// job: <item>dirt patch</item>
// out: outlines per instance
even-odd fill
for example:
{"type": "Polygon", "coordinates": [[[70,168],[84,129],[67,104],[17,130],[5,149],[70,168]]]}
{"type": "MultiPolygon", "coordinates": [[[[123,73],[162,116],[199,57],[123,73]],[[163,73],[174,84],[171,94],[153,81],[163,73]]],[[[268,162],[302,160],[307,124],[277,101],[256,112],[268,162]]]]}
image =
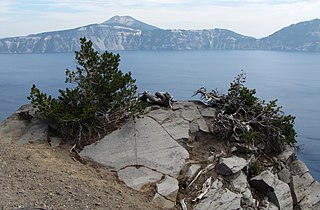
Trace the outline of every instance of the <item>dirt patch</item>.
{"type": "Polygon", "coordinates": [[[31,144],[27,145],[5,144],[0,144],[0,186],[1,192],[0,205],[0,209],[9,209],[33,207],[48,209],[129,209],[142,209],[140,210],[159,209],[150,203],[152,197],[148,194],[135,191],[130,189],[118,180],[115,174],[102,169],[84,165],[71,159],[69,155],[69,150],[71,146],[67,145],[61,146],[57,148],[53,148],[46,144],[31,144]]]}

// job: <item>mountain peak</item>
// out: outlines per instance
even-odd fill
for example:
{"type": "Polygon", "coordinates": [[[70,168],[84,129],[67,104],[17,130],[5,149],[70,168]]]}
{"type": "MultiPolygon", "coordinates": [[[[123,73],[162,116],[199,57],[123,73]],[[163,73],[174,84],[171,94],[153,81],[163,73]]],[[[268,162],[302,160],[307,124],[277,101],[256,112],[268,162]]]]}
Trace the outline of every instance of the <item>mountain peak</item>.
{"type": "Polygon", "coordinates": [[[144,30],[155,30],[160,29],[156,27],[142,22],[133,18],[134,17],[128,16],[121,16],[115,15],[117,16],[114,16],[108,20],[104,22],[103,23],[103,24],[111,26],[124,26],[137,29],[144,30]]]}

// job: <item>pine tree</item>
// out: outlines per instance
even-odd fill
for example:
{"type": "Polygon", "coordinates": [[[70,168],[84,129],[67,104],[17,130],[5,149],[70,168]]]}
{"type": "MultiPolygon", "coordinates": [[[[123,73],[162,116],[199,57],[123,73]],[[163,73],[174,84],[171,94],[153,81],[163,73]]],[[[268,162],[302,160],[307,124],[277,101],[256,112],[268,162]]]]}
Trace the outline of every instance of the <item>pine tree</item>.
{"type": "Polygon", "coordinates": [[[66,83],[71,83],[72,88],[67,88],[64,90],[59,90],[60,94],[57,99],[53,98],[42,92],[33,84],[30,95],[28,98],[41,116],[51,119],[58,123],[62,135],[70,140],[75,140],[79,146],[88,143],[88,139],[92,138],[106,132],[123,119],[137,112],[137,108],[136,92],[137,88],[130,72],[123,74],[119,68],[120,59],[120,55],[106,52],[101,54],[93,49],[93,43],[85,38],[80,38],[81,47],[80,51],[75,52],[75,57],[77,65],[76,70],[72,71],[66,68],[66,83]]]}

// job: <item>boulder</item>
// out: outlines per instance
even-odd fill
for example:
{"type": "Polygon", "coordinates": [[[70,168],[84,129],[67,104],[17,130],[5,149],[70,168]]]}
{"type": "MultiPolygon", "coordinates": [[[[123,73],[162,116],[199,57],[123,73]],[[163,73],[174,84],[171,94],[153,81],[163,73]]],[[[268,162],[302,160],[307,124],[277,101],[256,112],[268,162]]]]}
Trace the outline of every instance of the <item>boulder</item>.
{"type": "Polygon", "coordinates": [[[284,168],[278,172],[278,178],[282,181],[288,184],[291,182],[291,175],[290,171],[286,168],[284,168]]]}
{"type": "Polygon", "coordinates": [[[33,118],[28,124],[24,131],[22,136],[15,142],[21,144],[26,144],[30,142],[43,141],[47,141],[48,139],[47,130],[48,132],[48,125],[50,124],[48,121],[37,118],[33,118]]]}
{"type": "Polygon", "coordinates": [[[246,191],[246,190],[249,186],[247,179],[247,177],[241,170],[239,174],[239,175],[233,179],[231,180],[233,181],[231,181],[233,185],[235,190],[238,192],[242,193],[246,191]]]}
{"type": "Polygon", "coordinates": [[[126,125],[106,136],[97,143],[86,146],[80,153],[81,157],[99,164],[104,167],[113,169],[117,171],[128,166],[133,166],[137,165],[146,167],[161,173],[169,175],[173,177],[177,177],[186,160],[189,156],[188,152],[171,137],[165,129],[157,122],[153,119],[147,116],[135,119],[135,121],[130,120],[124,124],[126,125]]]}
{"type": "Polygon", "coordinates": [[[151,186],[155,184],[156,182],[160,181],[163,175],[162,174],[147,168],[143,167],[135,168],[137,167],[127,167],[117,172],[119,173],[118,174],[118,178],[122,181],[129,187],[136,190],[144,192],[145,191],[149,191],[151,186]]]}
{"type": "Polygon", "coordinates": [[[233,175],[237,173],[242,170],[242,169],[248,165],[247,161],[244,159],[236,156],[232,156],[232,157],[225,158],[221,158],[216,168],[217,172],[218,173],[222,175],[227,176],[233,175]]]}
{"type": "Polygon", "coordinates": [[[307,173],[302,176],[301,177],[297,175],[293,176],[292,177],[291,187],[295,209],[319,209],[320,197],[319,193],[320,191],[320,184],[316,181],[313,180],[312,176],[308,173],[307,173]]]}
{"type": "Polygon", "coordinates": [[[40,119],[39,117],[27,114],[32,111],[33,111],[31,105],[24,105],[16,112],[6,119],[0,123],[0,142],[7,143],[12,143],[25,144],[33,142],[42,141],[48,141],[48,127],[51,122],[47,120],[40,119]]]}
{"type": "Polygon", "coordinates": [[[157,191],[152,201],[155,204],[163,209],[170,209],[174,207],[175,205],[176,200],[179,188],[178,184],[179,184],[177,180],[174,178],[168,176],[164,176],[166,177],[158,183],[156,184],[157,188],[157,191]]]}
{"type": "Polygon", "coordinates": [[[289,165],[292,161],[296,159],[295,151],[294,151],[293,147],[289,146],[290,145],[285,145],[285,149],[284,150],[281,154],[277,156],[277,158],[287,165],[289,165]]]}
{"type": "Polygon", "coordinates": [[[165,178],[156,184],[157,188],[157,193],[159,194],[167,199],[175,202],[176,200],[177,195],[179,188],[178,182],[177,179],[171,177],[167,175],[166,174],[165,178]]]}
{"type": "Polygon", "coordinates": [[[299,209],[299,208],[302,209],[319,210],[320,204],[320,193],[319,195],[320,189],[320,182],[319,184],[316,180],[315,182],[311,184],[309,188],[307,189],[306,196],[297,204],[296,208],[299,209]]]}
{"type": "Polygon", "coordinates": [[[152,203],[154,203],[154,204],[162,209],[173,209],[175,205],[175,202],[172,201],[167,199],[161,195],[157,193],[156,193],[153,199],[152,198],[152,203]]]}
{"type": "Polygon", "coordinates": [[[289,165],[291,173],[294,175],[303,176],[304,174],[309,172],[309,170],[307,166],[306,167],[305,163],[300,160],[299,161],[298,159],[294,161],[289,165]]]}
{"type": "Polygon", "coordinates": [[[257,190],[262,194],[268,197],[270,201],[271,202],[281,209],[292,209],[293,207],[293,201],[292,199],[289,185],[280,180],[273,174],[269,171],[264,171],[259,175],[257,176],[252,178],[249,183],[251,187],[255,188],[257,190]]]}
{"type": "Polygon", "coordinates": [[[12,115],[0,123],[0,141],[3,143],[13,143],[17,141],[23,134],[29,123],[29,121],[27,120],[22,120],[19,116],[18,114],[14,114],[12,115]]]}

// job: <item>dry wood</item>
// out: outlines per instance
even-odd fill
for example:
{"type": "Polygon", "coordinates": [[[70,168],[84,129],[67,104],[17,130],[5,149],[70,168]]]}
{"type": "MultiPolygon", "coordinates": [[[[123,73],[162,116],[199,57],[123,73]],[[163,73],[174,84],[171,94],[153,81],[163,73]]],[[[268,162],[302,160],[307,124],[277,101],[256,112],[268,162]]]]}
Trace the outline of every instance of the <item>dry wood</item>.
{"type": "Polygon", "coordinates": [[[171,108],[172,110],[172,103],[174,102],[173,98],[170,93],[166,92],[159,92],[159,91],[155,93],[155,95],[150,94],[148,91],[145,91],[140,98],[141,101],[148,102],[157,105],[171,108]]]}
{"type": "Polygon", "coordinates": [[[201,190],[199,195],[194,199],[191,201],[195,202],[202,199],[208,192],[211,186],[212,182],[212,177],[209,177],[203,184],[202,190],[201,190]]]}
{"type": "Polygon", "coordinates": [[[184,198],[179,201],[181,202],[179,202],[182,209],[183,210],[187,210],[187,206],[185,202],[185,198],[184,198]]]}

